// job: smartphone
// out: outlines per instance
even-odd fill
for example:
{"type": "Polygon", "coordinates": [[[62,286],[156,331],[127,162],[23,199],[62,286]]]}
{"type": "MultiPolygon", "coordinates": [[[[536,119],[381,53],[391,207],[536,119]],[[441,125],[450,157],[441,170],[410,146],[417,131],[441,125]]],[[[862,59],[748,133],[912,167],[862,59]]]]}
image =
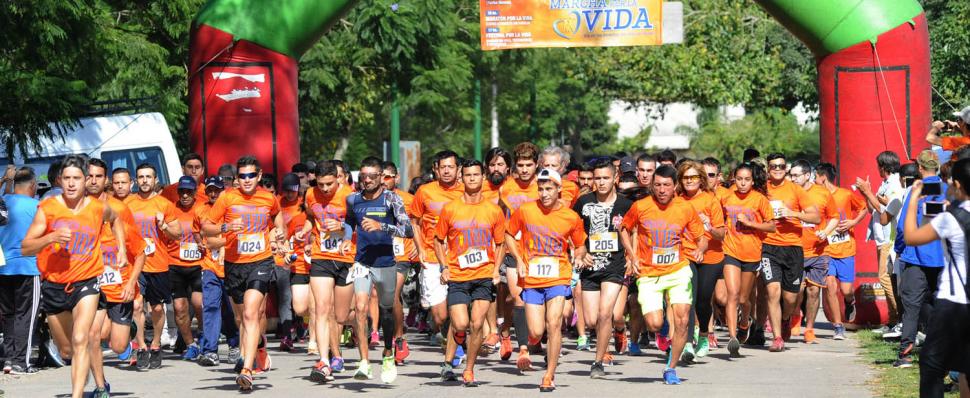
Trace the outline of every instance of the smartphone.
{"type": "Polygon", "coordinates": [[[927,216],[935,216],[942,213],[946,211],[946,202],[936,202],[928,201],[923,203],[923,214],[927,216]]]}
{"type": "Polygon", "coordinates": [[[925,183],[922,189],[921,194],[926,196],[937,195],[942,195],[941,182],[934,182],[932,183],[925,183]]]}
{"type": "Polygon", "coordinates": [[[903,184],[903,188],[912,186],[915,180],[915,177],[913,176],[908,176],[904,178],[903,184]]]}

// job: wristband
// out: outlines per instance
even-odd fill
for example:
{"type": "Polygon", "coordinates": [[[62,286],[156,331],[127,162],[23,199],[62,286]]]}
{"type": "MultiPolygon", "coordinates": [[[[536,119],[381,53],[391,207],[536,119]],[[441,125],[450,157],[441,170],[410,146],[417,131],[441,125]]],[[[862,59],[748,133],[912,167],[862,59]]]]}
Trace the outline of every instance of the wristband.
{"type": "Polygon", "coordinates": [[[220,229],[222,233],[226,233],[228,230],[228,225],[225,223],[223,223],[220,229]]]}

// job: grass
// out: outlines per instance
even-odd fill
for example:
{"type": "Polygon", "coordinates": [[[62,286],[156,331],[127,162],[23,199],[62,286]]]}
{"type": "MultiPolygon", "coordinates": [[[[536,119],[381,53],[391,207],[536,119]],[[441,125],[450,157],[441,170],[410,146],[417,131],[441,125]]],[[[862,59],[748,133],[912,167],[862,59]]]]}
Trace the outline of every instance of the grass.
{"type": "MultiPolygon", "coordinates": [[[[869,384],[877,396],[891,398],[900,398],[919,397],[919,379],[918,354],[914,355],[914,367],[907,369],[896,369],[891,366],[897,358],[898,341],[886,341],[880,336],[868,330],[861,330],[855,334],[861,348],[865,363],[878,371],[876,378],[870,381],[869,384]]],[[[954,392],[945,394],[947,398],[958,398],[958,393],[954,392]]]]}

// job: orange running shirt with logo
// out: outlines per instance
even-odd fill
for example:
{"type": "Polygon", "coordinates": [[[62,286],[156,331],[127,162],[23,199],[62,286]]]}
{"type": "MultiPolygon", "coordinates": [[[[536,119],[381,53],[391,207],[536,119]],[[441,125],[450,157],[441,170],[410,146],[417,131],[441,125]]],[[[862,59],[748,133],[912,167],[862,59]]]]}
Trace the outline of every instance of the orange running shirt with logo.
{"type": "Polygon", "coordinates": [[[475,204],[466,204],[463,197],[449,203],[443,208],[435,230],[435,239],[446,241],[447,253],[447,263],[450,281],[459,282],[492,278],[495,270],[495,248],[504,242],[506,220],[500,208],[495,204],[483,198],[482,202],[475,204]]]}
{"type": "MultiPolygon", "coordinates": [[[[854,219],[860,211],[866,209],[865,203],[861,196],[855,194],[847,189],[838,187],[832,194],[832,195],[839,221],[854,219]]],[[[855,256],[856,254],[856,246],[855,229],[854,227],[843,233],[834,232],[827,239],[828,244],[825,249],[824,253],[832,258],[840,259],[855,256]]]]}
{"type": "Polygon", "coordinates": [[[125,203],[131,211],[140,234],[146,245],[144,250],[146,257],[143,272],[157,273],[168,272],[171,260],[166,249],[163,237],[164,232],[159,229],[156,217],[157,214],[162,214],[164,223],[168,224],[176,220],[175,205],[157,194],[145,199],[136,194],[128,196],[125,203]]]}
{"type": "MultiPolygon", "coordinates": [[[[704,235],[708,240],[708,250],[704,253],[704,257],[701,264],[718,264],[722,262],[724,258],[721,240],[714,240],[710,230],[725,227],[724,214],[719,200],[714,194],[709,192],[700,191],[691,198],[684,198],[694,208],[697,213],[705,215],[710,221],[710,225],[704,225],[704,235]]],[[[685,243],[690,252],[696,249],[696,244],[689,241],[685,243]]]]}
{"type": "Polygon", "coordinates": [[[175,215],[182,229],[182,233],[178,239],[171,239],[167,236],[163,237],[167,252],[171,260],[171,265],[175,266],[186,267],[201,266],[203,256],[202,245],[200,241],[201,223],[205,216],[202,212],[205,207],[200,202],[196,202],[191,208],[185,209],[176,204],[174,208],[175,215]]]}
{"type": "Polygon", "coordinates": [[[341,254],[339,248],[344,236],[343,224],[347,215],[346,198],[354,192],[349,186],[341,186],[330,196],[325,195],[323,191],[316,187],[309,190],[305,196],[305,203],[307,210],[314,219],[314,228],[310,238],[311,256],[312,260],[328,260],[353,264],[356,251],[355,246],[351,240],[351,248],[348,252],[341,254]],[[334,220],[342,225],[339,229],[332,231],[326,229],[326,220],[334,220]]]}
{"type": "Polygon", "coordinates": [[[812,184],[810,188],[806,190],[809,198],[809,202],[817,207],[821,218],[821,224],[802,223],[803,228],[802,243],[804,258],[811,258],[819,256],[823,254],[827,245],[827,239],[819,239],[816,235],[817,231],[824,228],[831,219],[838,219],[839,215],[835,205],[834,199],[829,191],[823,187],[817,184],[812,184]]]}
{"type": "Polygon", "coordinates": [[[741,224],[738,220],[739,215],[744,214],[748,220],[761,223],[771,219],[773,212],[767,197],[756,191],[750,191],[744,195],[735,191],[721,200],[726,219],[727,231],[722,247],[725,255],[730,256],[742,262],[761,262],[762,240],[766,237],[764,233],[741,224]]]}
{"type": "Polygon", "coordinates": [[[99,277],[104,270],[100,247],[102,226],[104,219],[105,204],[99,200],[88,198],[81,199],[88,202],[76,213],[70,209],[60,200],[60,195],[40,201],[39,210],[43,211],[46,221],[45,235],[63,227],[71,230],[71,237],[66,245],[54,244],[48,245],[38,257],[38,265],[43,258],[45,263],[40,269],[43,279],[54,283],[67,284],[99,277]]]}
{"type": "MultiPolygon", "coordinates": [[[[118,243],[113,234],[112,224],[106,222],[102,224],[101,241],[102,256],[104,267],[104,272],[99,280],[102,292],[107,301],[114,303],[122,303],[122,294],[125,282],[130,280],[136,256],[144,251],[145,243],[142,239],[131,212],[125,204],[116,198],[109,197],[106,203],[124,223],[125,227],[126,255],[127,264],[118,270],[117,266],[118,243]]],[[[139,283],[134,284],[136,296],[139,291],[139,283]]]]}
{"type": "Polygon", "coordinates": [[[575,204],[578,199],[580,190],[578,184],[570,180],[563,179],[562,181],[561,198],[566,205],[570,208],[573,208],[575,204]]]}
{"type": "Polygon", "coordinates": [[[487,176],[485,176],[485,180],[482,187],[482,194],[485,199],[495,204],[499,203],[502,184],[497,185],[493,185],[490,181],[487,180],[487,176]]]}
{"type": "Polygon", "coordinates": [[[502,186],[500,192],[500,197],[507,207],[510,213],[515,211],[524,204],[536,201],[539,199],[537,183],[535,179],[523,186],[519,181],[514,178],[508,178],[502,186]]]}
{"type": "Polygon", "coordinates": [[[268,191],[260,189],[249,195],[244,194],[242,190],[237,189],[223,192],[210,209],[206,220],[216,225],[229,224],[238,219],[243,225],[243,229],[239,231],[229,231],[224,234],[226,240],[224,261],[228,263],[239,264],[253,263],[267,259],[272,256],[270,245],[270,232],[274,225],[274,218],[280,211],[280,204],[276,197],[268,191]]]}
{"type": "MultiPolygon", "coordinates": [[[[284,197],[280,197],[281,211],[283,215],[283,220],[287,230],[286,237],[293,237],[296,232],[303,229],[307,219],[306,214],[301,205],[300,198],[289,203],[284,197]]],[[[281,251],[278,255],[274,256],[274,260],[277,265],[283,267],[289,267],[292,273],[305,275],[309,273],[309,265],[304,259],[305,244],[294,240],[292,243],[292,254],[296,254],[296,259],[287,266],[284,257],[290,254],[285,254],[281,251]]]]}
{"type": "MultiPolygon", "coordinates": [[[[412,263],[419,262],[416,251],[414,240],[411,238],[407,238],[393,237],[393,249],[395,256],[395,261],[405,263],[412,263]]],[[[406,212],[410,213],[410,210],[414,200],[414,196],[407,192],[397,189],[394,192],[401,197],[406,212]]]]}
{"type": "Polygon", "coordinates": [[[527,267],[527,276],[519,278],[519,284],[524,288],[541,288],[559,285],[569,285],[572,275],[572,267],[569,260],[570,246],[577,247],[584,245],[587,237],[581,217],[571,209],[561,204],[559,209],[554,210],[542,208],[538,202],[530,202],[522,205],[513,213],[508,225],[507,233],[513,236],[521,234],[519,241],[520,250],[527,267]]]}
{"type": "Polygon", "coordinates": [[[420,244],[425,256],[421,261],[433,264],[439,263],[434,251],[434,235],[439,215],[446,204],[461,197],[464,192],[464,186],[458,181],[453,186],[446,188],[441,186],[439,181],[433,181],[421,186],[414,196],[411,208],[408,213],[420,222],[422,237],[420,244]]]}
{"type": "MultiPolygon", "coordinates": [[[[772,218],[774,218],[774,211],[782,205],[794,212],[802,211],[807,208],[811,207],[809,198],[804,189],[785,178],[782,184],[775,186],[772,183],[768,182],[768,192],[769,204],[772,208],[772,218]]],[[[794,217],[785,217],[787,218],[775,220],[776,232],[768,233],[763,243],[778,246],[801,246],[802,228],[801,221],[794,217]]]]}
{"type": "Polygon", "coordinates": [[[704,235],[704,226],[693,206],[682,198],[674,197],[665,207],[658,204],[651,196],[636,201],[624,217],[622,227],[629,231],[636,231],[639,277],[653,277],[667,275],[677,271],[688,265],[693,259],[690,253],[696,249],[698,240],[704,235]]]}
{"type": "MultiPolygon", "coordinates": [[[[224,278],[225,274],[223,261],[221,257],[222,248],[213,250],[208,247],[208,242],[206,242],[207,249],[204,254],[201,265],[203,270],[210,271],[220,278],[224,278]]],[[[212,206],[205,201],[200,210],[200,223],[206,219],[212,206]]]]}

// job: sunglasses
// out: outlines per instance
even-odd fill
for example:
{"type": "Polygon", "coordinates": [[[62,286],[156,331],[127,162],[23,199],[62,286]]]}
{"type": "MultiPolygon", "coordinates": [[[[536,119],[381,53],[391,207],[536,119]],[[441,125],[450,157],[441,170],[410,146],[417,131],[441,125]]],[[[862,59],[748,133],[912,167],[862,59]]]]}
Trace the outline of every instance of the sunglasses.
{"type": "Polygon", "coordinates": [[[774,170],[785,170],[787,166],[785,163],[781,163],[783,164],[770,164],[768,165],[769,169],[774,170]]]}
{"type": "Polygon", "coordinates": [[[382,177],[382,173],[359,173],[359,175],[362,180],[364,179],[368,179],[372,180],[377,179],[382,177]]]}
{"type": "Polygon", "coordinates": [[[388,175],[386,174],[382,177],[386,180],[388,180],[393,179],[397,177],[397,175],[388,175]]]}
{"type": "Polygon", "coordinates": [[[252,179],[256,178],[259,174],[258,172],[253,172],[249,173],[241,173],[237,175],[237,178],[241,180],[245,180],[252,179]]]}
{"type": "Polygon", "coordinates": [[[688,176],[685,176],[681,177],[681,181],[690,182],[692,182],[691,183],[700,181],[701,177],[700,175],[692,175],[688,176]]]}
{"type": "Polygon", "coordinates": [[[717,174],[715,173],[707,173],[707,176],[710,178],[715,178],[717,174]]]}

